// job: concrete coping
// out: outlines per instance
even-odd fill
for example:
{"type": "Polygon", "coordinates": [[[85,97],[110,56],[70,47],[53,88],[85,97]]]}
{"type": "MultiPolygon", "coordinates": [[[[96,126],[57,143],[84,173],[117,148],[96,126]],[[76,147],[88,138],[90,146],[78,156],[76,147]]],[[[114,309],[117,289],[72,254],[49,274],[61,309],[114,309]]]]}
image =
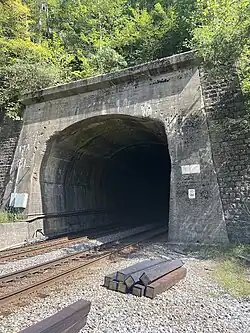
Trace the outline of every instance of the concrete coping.
{"type": "Polygon", "coordinates": [[[46,101],[74,95],[95,90],[108,88],[115,85],[122,83],[134,81],[145,77],[150,77],[155,75],[180,69],[192,64],[197,60],[194,50],[186,52],[159,59],[146,63],[114,72],[71,82],[66,84],[59,85],[30,93],[23,96],[21,103],[25,105],[29,105],[46,101]]]}

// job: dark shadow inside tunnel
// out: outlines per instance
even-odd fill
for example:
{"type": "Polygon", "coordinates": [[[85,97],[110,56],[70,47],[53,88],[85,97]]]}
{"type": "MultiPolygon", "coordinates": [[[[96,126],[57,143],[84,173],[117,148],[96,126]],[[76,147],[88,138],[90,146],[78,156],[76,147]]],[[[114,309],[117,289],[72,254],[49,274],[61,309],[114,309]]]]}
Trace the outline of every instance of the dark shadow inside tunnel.
{"type": "Polygon", "coordinates": [[[147,118],[142,118],[116,114],[89,118],[76,123],[57,133],[47,142],[47,149],[41,165],[40,180],[43,209],[44,214],[58,214],[58,217],[49,218],[45,220],[45,233],[50,234],[72,232],[107,224],[136,225],[151,223],[159,223],[168,225],[171,163],[169,154],[166,134],[164,125],[159,121],[147,118]]]}

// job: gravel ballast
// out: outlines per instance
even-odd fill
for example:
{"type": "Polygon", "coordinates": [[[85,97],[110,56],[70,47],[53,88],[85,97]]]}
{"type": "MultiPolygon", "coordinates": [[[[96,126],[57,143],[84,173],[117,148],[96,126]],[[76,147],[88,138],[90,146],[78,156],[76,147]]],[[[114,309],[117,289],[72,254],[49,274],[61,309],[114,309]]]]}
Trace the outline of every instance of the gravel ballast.
{"type": "Polygon", "coordinates": [[[249,299],[234,298],[224,291],[214,280],[212,273],[215,263],[211,260],[200,259],[175,253],[161,243],[146,245],[134,254],[118,256],[89,268],[81,277],[70,285],[57,287],[51,293],[47,290],[42,292],[51,294],[45,298],[35,298],[30,300],[30,304],[21,308],[10,314],[0,315],[0,333],[14,333],[55,313],[64,307],[82,298],[92,302],[87,324],[81,333],[110,333],[121,332],[160,333],[211,332],[248,333],[250,325],[250,308],[249,299]],[[105,275],[126,267],[148,258],[160,257],[174,259],[179,258],[183,260],[188,271],[186,279],[180,282],[168,291],[151,300],[144,297],[139,298],[132,295],[126,295],[108,290],[102,286],[105,275]]]}
{"type": "Polygon", "coordinates": [[[122,231],[109,234],[110,235],[101,236],[95,239],[90,239],[81,243],[65,247],[52,251],[48,251],[47,253],[38,255],[24,259],[12,262],[8,262],[0,265],[0,276],[7,275],[5,274],[10,274],[16,271],[26,269],[35,265],[38,265],[49,261],[58,259],[68,255],[76,253],[81,251],[88,250],[96,246],[98,246],[108,242],[119,240],[121,238],[129,236],[133,234],[133,233],[137,233],[145,231],[150,229],[155,225],[150,224],[138,227],[137,227],[122,231]]]}

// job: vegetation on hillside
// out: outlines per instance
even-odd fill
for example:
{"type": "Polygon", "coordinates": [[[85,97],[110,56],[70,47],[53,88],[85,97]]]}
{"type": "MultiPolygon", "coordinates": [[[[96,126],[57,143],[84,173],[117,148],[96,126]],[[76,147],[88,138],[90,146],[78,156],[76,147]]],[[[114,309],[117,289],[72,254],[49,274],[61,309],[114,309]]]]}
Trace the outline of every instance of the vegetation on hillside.
{"type": "Polygon", "coordinates": [[[250,84],[250,0],[111,0],[0,0],[0,115],[15,118],[20,115],[20,109],[19,96],[31,90],[38,89],[59,83],[66,82],[106,72],[115,71],[125,67],[148,61],[192,49],[196,50],[203,59],[205,65],[216,73],[222,74],[227,73],[227,69],[232,63],[236,63],[239,70],[243,90],[249,100],[250,84]]]}

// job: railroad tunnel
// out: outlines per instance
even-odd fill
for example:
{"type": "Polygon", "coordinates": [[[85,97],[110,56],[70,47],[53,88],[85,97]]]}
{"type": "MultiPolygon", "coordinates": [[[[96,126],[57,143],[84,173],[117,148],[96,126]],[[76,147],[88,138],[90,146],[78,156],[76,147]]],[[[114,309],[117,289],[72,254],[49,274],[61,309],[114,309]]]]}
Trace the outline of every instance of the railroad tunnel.
{"type": "Polygon", "coordinates": [[[126,225],[138,225],[150,223],[159,223],[168,225],[171,163],[169,154],[166,134],[164,125],[159,121],[153,119],[114,114],[92,117],[78,122],[55,134],[47,143],[47,147],[41,167],[40,180],[44,214],[61,213],[68,212],[69,216],[60,219],[56,222],[48,219],[45,225],[45,230],[50,229],[52,224],[56,225],[58,232],[89,228],[112,223],[126,225]],[[85,211],[91,211],[85,216],[85,211]]]}

